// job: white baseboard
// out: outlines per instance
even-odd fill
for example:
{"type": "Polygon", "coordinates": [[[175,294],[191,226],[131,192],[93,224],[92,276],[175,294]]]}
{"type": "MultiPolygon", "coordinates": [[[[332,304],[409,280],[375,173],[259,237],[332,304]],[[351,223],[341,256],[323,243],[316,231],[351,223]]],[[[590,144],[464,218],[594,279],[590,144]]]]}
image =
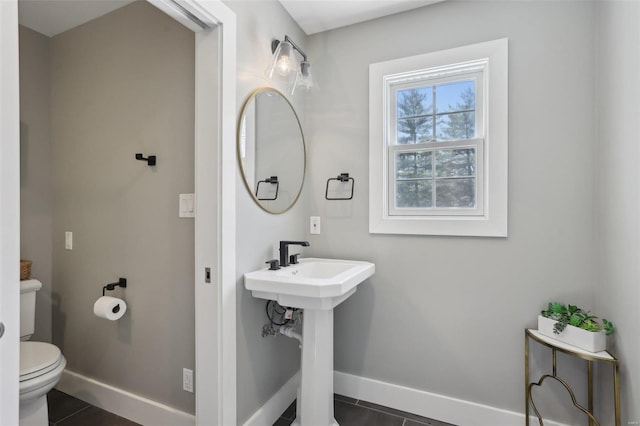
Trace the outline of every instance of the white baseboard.
{"type": "MultiPolygon", "coordinates": [[[[370,402],[461,426],[510,426],[524,423],[524,414],[454,398],[336,371],[334,375],[334,389],[336,393],[353,398],[370,402]]],[[[56,388],[61,391],[118,415],[143,425],[195,426],[195,416],[68,370],[65,370],[56,388]]],[[[299,371],[290,379],[261,407],[245,422],[243,426],[271,426],[287,408],[295,398],[300,381],[299,371]]],[[[569,426],[555,421],[545,420],[546,426],[569,426]]],[[[531,424],[537,424],[537,419],[531,416],[531,424]]]]}
{"type": "MultiPolygon", "coordinates": [[[[524,424],[525,417],[523,413],[515,412],[441,395],[366,378],[336,371],[334,375],[334,391],[339,394],[353,398],[370,402],[461,426],[509,426],[524,424]]],[[[545,420],[545,426],[570,426],[553,421],[545,420]]],[[[538,418],[531,417],[530,424],[538,424],[538,418]]]]}
{"type": "Polygon", "coordinates": [[[298,387],[300,384],[300,372],[298,372],[282,386],[276,394],[272,397],[247,420],[244,424],[244,426],[271,426],[289,406],[296,397],[298,387]]]}
{"type": "Polygon", "coordinates": [[[195,426],[195,416],[190,414],[140,396],[71,371],[65,370],[56,388],[61,391],[91,404],[140,424],[158,426],[164,425],[169,426],[195,426]]]}

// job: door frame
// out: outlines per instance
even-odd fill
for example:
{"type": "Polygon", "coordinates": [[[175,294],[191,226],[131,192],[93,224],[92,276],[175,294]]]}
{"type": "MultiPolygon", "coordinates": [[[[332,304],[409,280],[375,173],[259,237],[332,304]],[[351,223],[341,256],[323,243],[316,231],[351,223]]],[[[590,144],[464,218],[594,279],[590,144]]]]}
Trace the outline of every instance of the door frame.
{"type": "Polygon", "coordinates": [[[196,201],[195,234],[195,355],[196,424],[232,425],[237,423],[236,404],[236,304],[235,271],[235,178],[236,50],[236,18],[234,13],[219,0],[146,0],[195,32],[195,197],[196,201]],[[198,19],[209,28],[201,29],[189,15],[198,19]]]}

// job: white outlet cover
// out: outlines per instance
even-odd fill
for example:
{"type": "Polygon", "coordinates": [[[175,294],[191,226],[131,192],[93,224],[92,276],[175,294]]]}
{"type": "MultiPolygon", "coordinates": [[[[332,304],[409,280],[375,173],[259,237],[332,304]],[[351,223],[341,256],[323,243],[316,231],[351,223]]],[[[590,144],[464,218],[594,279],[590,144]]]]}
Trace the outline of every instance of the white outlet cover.
{"type": "Polygon", "coordinates": [[[193,392],[193,371],[189,369],[185,368],[183,368],[183,389],[184,391],[193,392]]]}
{"type": "Polygon", "coordinates": [[[319,216],[311,216],[310,219],[310,231],[309,229],[310,234],[320,234],[321,232],[321,220],[319,216]]]}

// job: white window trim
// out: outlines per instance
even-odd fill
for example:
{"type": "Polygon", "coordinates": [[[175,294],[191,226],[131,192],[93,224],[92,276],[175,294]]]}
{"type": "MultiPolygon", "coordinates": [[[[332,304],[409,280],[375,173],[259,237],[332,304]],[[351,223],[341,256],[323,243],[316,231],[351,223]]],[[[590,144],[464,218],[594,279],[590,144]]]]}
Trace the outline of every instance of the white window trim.
{"type": "Polygon", "coordinates": [[[383,62],[370,65],[370,96],[369,193],[369,233],[498,237],[507,237],[508,122],[508,43],[506,38],[492,41],[410,57],[383,62]],[[386,85],[389,79],[400,74],[406,75],[413,70],[417,73],[458,64],[462,65],[483,60],[488,61],[483,94],[485,107],[484,152],[484,208],[481,216],[464,215],[448,216],[393,216],[389,215],[389,166],[387,137],[388,133],[385,111],[388,105],[386,85]]]}

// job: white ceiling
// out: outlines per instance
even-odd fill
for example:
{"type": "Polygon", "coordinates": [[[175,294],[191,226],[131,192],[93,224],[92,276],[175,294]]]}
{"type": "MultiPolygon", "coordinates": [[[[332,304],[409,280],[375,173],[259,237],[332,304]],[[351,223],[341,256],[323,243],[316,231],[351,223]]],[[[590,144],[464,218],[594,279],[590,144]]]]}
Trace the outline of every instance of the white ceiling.
{"type": "Polygon", "coordinates": [[[101,16],[134,1],[135,0],[18,0],[19,18],[19,23],[25,26],[50,37],[63,32],[101,16]]]}
{"type": "MultiPolygon", "coordinates": [[[[444,0],[279,0],[282,5],[307,34],[312,34],[416,8],[444,0]]],[[[19,0],[19,19],[21,24],[50,37],[80,25],[134,1],[135,0],[19,0]]],[[[246,0],[225,0],[229,1],[248,1],[246,0]]]]}
{"type": "Polygon", "coordinates": [[[308,35],[357,23],[417,8],[445,0],[278,0],[303,30],[308,35]]]}

